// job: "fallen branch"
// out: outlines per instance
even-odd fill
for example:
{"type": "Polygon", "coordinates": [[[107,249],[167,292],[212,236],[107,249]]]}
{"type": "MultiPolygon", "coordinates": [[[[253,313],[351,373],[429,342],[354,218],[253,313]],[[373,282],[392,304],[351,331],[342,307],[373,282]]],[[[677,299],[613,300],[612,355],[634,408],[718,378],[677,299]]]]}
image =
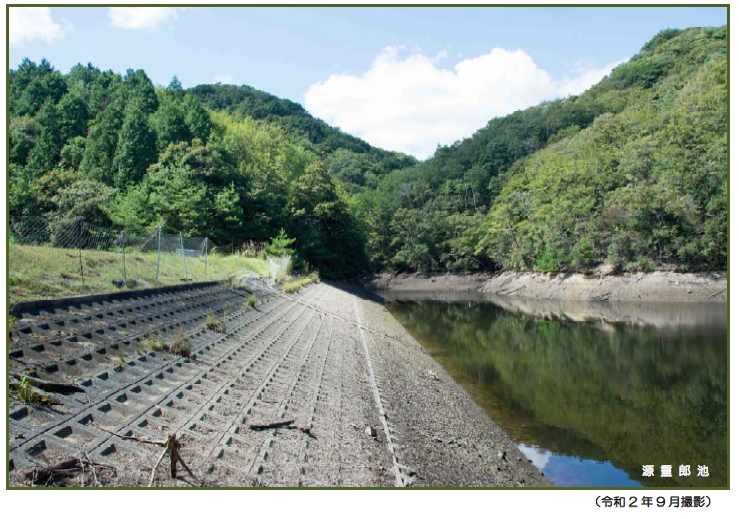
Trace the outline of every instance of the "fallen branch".
{"type": "Polygon", "coordinates": [[[23,378],[30,385],[48,392],[63,394],[69,394],[79,392],[86,392],[83,388],[77,385],[73,384],[54,382],[44,380],[26,375],[11,373],[11,376],[20,382],[23,378]]]}
{"type": "Polygon", "coordinates": [[[155,445],[165,447],[167,443],[166,441],[160,441],[143,438],[132,436],[125,436],[110,430],[104,428],[99,426],[93,422],[88,422],[93,426],[107,433],[115,436],[125,440],[138,441],[136,442],[155,445]]]}
{"type": "Polygon", "coordinates": [[[261,425],[255,424],[248,427],[252,430],[258,431],[281,428],[291,429],[295,429],[306,434],[313,439],[318,439],[313,433],[310,428],[306,427],[298,426],[293,425],[296,420],[288,420],[286,421],[278,422],[267,424],[261,425]]]}
{"type": "Polygon", "coordinates": [[[66,459],[56,464],[41,468],[34,469],[26,474],[26,478],[34,485],[46,485],[57,477],[69,477],[81,471],[83,476],[82,485],[84,487],[84,478],[85,468],[90,469],[96,486],[100,486],[95,469],[100,468],[109,469],[116,473],[115,467],[92,461],[86,453],[81,453],[83,457],[66,459]]]}
{"type": "Polygon", "coordinates": [[[257,431],[278,428],[282,428],[284,427],[289,428],[293,424],[295,420],[287,420],[289,421],[278,422],[262,425],[250,425],[249,428],[257,431]]]}

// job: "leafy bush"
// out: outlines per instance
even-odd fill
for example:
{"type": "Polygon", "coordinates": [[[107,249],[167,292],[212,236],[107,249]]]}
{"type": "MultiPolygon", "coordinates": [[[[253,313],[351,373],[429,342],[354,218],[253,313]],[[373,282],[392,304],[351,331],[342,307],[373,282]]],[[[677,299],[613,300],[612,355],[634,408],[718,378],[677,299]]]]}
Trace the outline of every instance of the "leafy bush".
{"type": "Polygon", "coordinates": [[[293,256],[295,253],[293,246],[296,240],[295,238],[290,238],[287,234],[284,229],[280,229],[279,233],[269,241],[265,247],[266,256],[278,257],[286,255],[293,256]]]}

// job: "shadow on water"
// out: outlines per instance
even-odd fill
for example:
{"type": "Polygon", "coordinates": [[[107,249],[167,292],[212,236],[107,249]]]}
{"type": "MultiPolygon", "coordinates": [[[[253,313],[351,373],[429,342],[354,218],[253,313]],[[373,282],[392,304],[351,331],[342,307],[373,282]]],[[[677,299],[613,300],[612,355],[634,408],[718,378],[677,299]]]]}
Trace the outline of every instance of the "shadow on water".
{"type": "Polygon", "coordinates": [[[558,302],[493,297],[482,294],[457,294],[439,302],[440,293],[383,293],[390,311],[469,393],[556,486],[726,486],[727,440],[727,317],[725,304],[558,302]],[[642,477],[642,465],[655,465],[655,477],[642,477]],[[672,465],[672,477],[661,477],[661,465],[672,465]],[[708,465],[709,477],[698,477],[698,465],[708,465]],[[679,476],[679,465],[690,465],[690,476],[679,476]]]}

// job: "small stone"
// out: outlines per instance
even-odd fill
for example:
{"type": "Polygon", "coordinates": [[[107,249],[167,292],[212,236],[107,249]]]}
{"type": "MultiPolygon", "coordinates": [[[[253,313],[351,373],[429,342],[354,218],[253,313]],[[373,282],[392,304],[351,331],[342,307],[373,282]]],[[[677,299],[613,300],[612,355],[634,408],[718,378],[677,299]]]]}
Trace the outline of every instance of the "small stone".
{"type": "Polygon", "coordinates": [[[427,369],[421,373],[421,376],[428,379],[438,381],[440,380],[439,376],[432,370],[431,369],[427,369]]]}

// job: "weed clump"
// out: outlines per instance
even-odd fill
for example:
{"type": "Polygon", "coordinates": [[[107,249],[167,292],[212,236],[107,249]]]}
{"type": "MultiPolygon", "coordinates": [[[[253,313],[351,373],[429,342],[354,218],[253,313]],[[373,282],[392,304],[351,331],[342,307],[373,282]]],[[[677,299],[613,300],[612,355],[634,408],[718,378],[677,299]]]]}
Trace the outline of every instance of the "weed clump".
{"type": "Polygon", "coordinates": [[[175,338],[171,343],[160,339],[156,336],[150,335],[144,341],[137,343],[136,348],[137,354],[145,354],[154,351],[161,351],[184,357],[189,357],[191,353],[191,349],[188,340],[185,338],[183,328],[180,325],[180,330],[175,338]]]}
{"type": "Polygon", "coordinates": [[[244,306],[245,310],[249,310],[255,308],[257,301],[255,296],[253,295],[252,295],[245,301],[244,306]]]}
{"type": "Polygon", "coordinates": [[[294,280],[283,284],[282,287],[283,292],[288,294],[293,293],[299,291],[302,287],[310,284],[314,282],[318,281],[318,274],[312,273],[307,277],[294,280]]]}
{"type": "Polygon", "coordinates": [[[39,393],[32,385],[24,373],[14,386],[15,392],[18,399],[21,403],[32,406],[43,405],[48,405],[52,403],[50,398],[47,396],[39,393]]]}
{"type": "Polygon", "coordinates": [[[211,310],[206,317],[205,324],[207,329],[215,332],[225,334],[227,330],[226,329],[226,313],[223,314],[220,320],[216,318],[215,314],[211,310]]]}
{"type": "MultiPolygon", "coordinates": [[[[178,334],[173,341],[169,346],[169,350],[172,354],[181,356],[186,357],[190,357],[191,353],[191,348],[189,342],[184,335],[182,326],[181,325],[178,334]]],[[[225,328],[225,321],[224,326],[225,328]]]]}

